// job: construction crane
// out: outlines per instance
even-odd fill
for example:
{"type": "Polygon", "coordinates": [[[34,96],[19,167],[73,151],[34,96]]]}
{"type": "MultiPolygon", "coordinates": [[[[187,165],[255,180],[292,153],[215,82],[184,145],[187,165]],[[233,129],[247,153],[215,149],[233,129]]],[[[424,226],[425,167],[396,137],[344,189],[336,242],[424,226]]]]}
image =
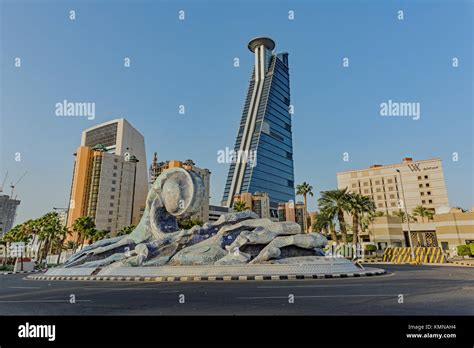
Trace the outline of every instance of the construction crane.
{"type": "Polygon", "coordinates": [[[10,187],[11,189],[11,191],[10,198],[14,199],[13,198],[13,193],[15,188],[18,184],[24,177],[28,172],[26,171],[17,181],[15,184],[11,183],[10,187]]]}
{"type": "Polygon", "coordinates": [[[6,171],[6,172],[0,187],[0,192],[4,191],[3,190],[4,185],[8,176],[8,171],[6,171]]]}

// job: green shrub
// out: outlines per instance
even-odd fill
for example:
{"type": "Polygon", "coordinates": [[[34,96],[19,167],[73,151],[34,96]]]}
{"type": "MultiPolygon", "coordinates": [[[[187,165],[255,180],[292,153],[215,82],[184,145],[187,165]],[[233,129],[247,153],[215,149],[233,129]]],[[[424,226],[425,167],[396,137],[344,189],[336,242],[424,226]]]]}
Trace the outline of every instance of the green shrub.
{"type": "Polygon", "coordinates": [[[458,246],[457,247],[457,252],[459,256],[470,256],[471,254],[471,250],[469,246],[470,245],[460,245],[458,246]]]}
{"type": "Polygon", "coordinates": [[[468,246],[470,247],[470,254],[473,255],[474,255],[474,243],[470,243],[468,246]]]}
{"type": "Polygon", "coordinates": [[[369,252],[372,252],[377,250],[377,247],[374,245],[368,244],[370,245],[366,245],[365,248],[365,250],[369,252]]]}

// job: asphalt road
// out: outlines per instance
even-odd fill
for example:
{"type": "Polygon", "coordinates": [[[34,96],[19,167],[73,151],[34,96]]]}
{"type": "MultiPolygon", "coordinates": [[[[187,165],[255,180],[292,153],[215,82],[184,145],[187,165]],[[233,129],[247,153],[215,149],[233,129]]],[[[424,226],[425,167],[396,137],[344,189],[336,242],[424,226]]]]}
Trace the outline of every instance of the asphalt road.
{"type": "Polygon", "coordinates": [[[148,282],[47,281],[27,280],[24,275],[0,275],[0,315],[474,315],[474,268],[430,266],[384,265],[378,266],[387,270],[389,274],[375,277],[291,281],[199,282],[152,283],[148,282]],[[290,295],[294,295],[294,303],[289,303],[290,295]],[[399,303],[399,295],[403,295],[403,303],[399,303]],[[69,303],[73,294],[76,303],[69,303]]]}

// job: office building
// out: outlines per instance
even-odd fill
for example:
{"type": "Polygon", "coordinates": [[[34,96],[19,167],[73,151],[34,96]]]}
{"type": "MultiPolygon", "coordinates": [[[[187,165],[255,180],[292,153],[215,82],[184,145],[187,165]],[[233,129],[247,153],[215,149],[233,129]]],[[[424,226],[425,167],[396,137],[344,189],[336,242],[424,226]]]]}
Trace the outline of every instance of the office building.
{"type": "Polygon", "coordinates": [[[143,136],[124,119],[116,119],[85,130],[82,134],[81,146],[76,150],[67,226],[70,227],[78,217],[89,216],[93,218],[97,229],[110,231],[112,235],[123,227],[133,224],[138,224],[145,208],[146,196],[148,191],[146,158],[143,136]]]}
{"type": "Polygon", "coordinates": [[[236,194],[258,192],[268,192],[270,203],[270,216],[277,218],[278,203],[287,201],[294,200],[294,180],[290,93],[288,53],[274,53],[275,42],[268,38],[256,38],[248,44],[249,50],[254,53],[255,61],[243,110],[234,148],[234,156],[230,166],[221,205],[231,207],[236,194]]]}
{"type": "Polygon", "coordinates": [[[193,216],[197,218],[204,222],[209,222],[209,213],[210,191],[210,176],[211,172],[207,169],[203,169],[196,166],[194,162],[190,159],[185,161],[173,160],[158,162],[156,151],[154,157],[149,169],[149,181],[150,185],[154,183],[157,177],[164,171],[168,169],[178,167],[183,168],[189,171],[193,171],[198,174],[199,174],[203,181],[205,187],[205,191],[204,200],[200,212],[193,216]]]}
{"type": "Polygon", "coordinates": [[[6,233],[14,226],[14,222],[17,214],[17,209],[20,204],[20,200],[10,198],[10,196],[6,195],[0,195],[0,238],[6,233]]]}
{"type": "Polygon", "coordinates": [[[354,170],[337,173],[338,189],[348,188],[349,191],[354,192],[370,197],[374,200],[377,210],[386,213],[392,213],[400,210],[404,210],[405,203],[410,214],[414,208],[420,205],[435,212],[436,209],[443,206],[448,206],[448,197],[444,177],[441,160],[437,158],[426,160],[415,161],[411,158],[404,158],[401,163],[388,165],[373,165],[366,169],[354,170]],[[404,203],[402,188],[402,183],[405,199],[404,203]]]}

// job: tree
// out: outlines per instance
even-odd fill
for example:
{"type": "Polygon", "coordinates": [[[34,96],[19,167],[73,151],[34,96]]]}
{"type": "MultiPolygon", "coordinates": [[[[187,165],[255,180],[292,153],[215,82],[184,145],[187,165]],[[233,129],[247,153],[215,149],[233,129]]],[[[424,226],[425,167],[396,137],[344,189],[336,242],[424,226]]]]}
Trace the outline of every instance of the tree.
{"type": "Polygon", "coordinates": [[[244,211],[248,209],[246,206],[245,202],[241,200],[238,200],[234,202],[233,207],[234,211],[239,212],[240,212],[244,211]]]}
{"type": "Polygon", "coordinates": [[[86,238],[92,234],[95,229],[95,224],[91,217],[87,216],[82,216],[84,217],[80,217],[75,220],[72,226],[73,231],[76,233],[76,247],[80,244],[83,246],[86,238]]]}
{"type": "Polygon", "coordinates": [[[313,225],[313,230],[319,232],[323,231],[326,236],[330,236],[333,241],[337,243],[338,242],[336,233],[335,226],[332,215],[326,211],[322,210],[317,216],[316,220],[313,225]]]}
{"type": "Polygon", "coordinates": [[[135,228],[137,226],[133,225],[123,227],[121,230],[118,231],[117,236],[121,236],[130,234],[135,228]]]}
{"type": "Polygon", "coordinates": [[[89,245],[95,242],[103,239],[108,235],[109,231],[105,230],[97,230],[95,229],[90,232],[92,232],[90,236],[89,234],[89,245]]]}
{"type": "Polygon", "coordinates": [[[428,221],[432,219],[434,214],[433,211],[420,205],[419,205],[413,209],[413,216],[418,217],[420,217],[422,220],[423,223],[426,216],[428,219],[428,221]]]}
{"type": "Polygon", "coordinates": [[[362,215],[366,213],[373,213],[376,209],[374,201],[369,197],[361,195],[357,193],[348,193],[349,198],[348,203],[348,208],[353,220],[352,228],[353,232],[353,243],[358,243],[358,238],[360,222],[359,222],[362,215]]]}
{"type": "Polygon", "coordinates": [[[42,248],[39,249],[39,262],[41,263],[47,256],[51,251],[52,245],[57,244],[65,238],[66,231],[60,221],[59,216],[57,212],[51,212],[44,215],[40,218],[38,220],[40,228],[39,231],[39,238],[41,242],[42,248]]]}
{"type": "MultiPolygon", "coordinates": [[[[400,209],[399,210],[392,213],[395,216],[400,218],[402,222],[402,223],[406,222],[407,218],[407,216],[406,212],[400,209]]],[[[408,215],[408,219],[410,222],[414,220],[413,216],[409,214],[408,215]]]]}
{"type": "Polygon", "coordinates": [[[313,196],[313,192],[312,191],[313,187],[307,183],[305,182],[304,182],[296,186],[296,194],[299,195],[303,196],[304,200],[304,212],[303,216],[304,220],[304,229],[306,233],[308,229],[307,226],[307,195],[313,196]]]}
{"type": "Polygon", "coordinates": [[[347,243],[347,233],[346,224],[344,218],[344,212],[349,212],[349,206],[350,196],[348,195],[347,188],[341,189],[326,191],[321,191],[321,197],[318,201],[319,209],[325,211],[331,216],[336,216],[338,221],[343,243],[347,243]]]}

